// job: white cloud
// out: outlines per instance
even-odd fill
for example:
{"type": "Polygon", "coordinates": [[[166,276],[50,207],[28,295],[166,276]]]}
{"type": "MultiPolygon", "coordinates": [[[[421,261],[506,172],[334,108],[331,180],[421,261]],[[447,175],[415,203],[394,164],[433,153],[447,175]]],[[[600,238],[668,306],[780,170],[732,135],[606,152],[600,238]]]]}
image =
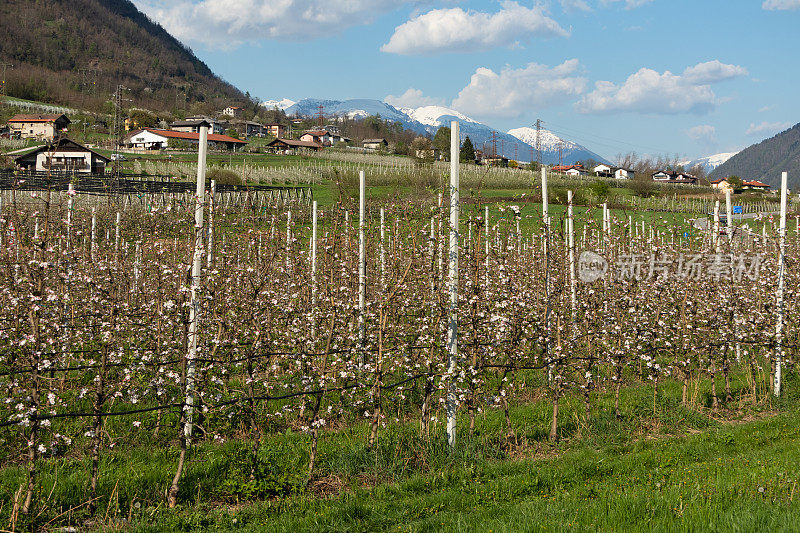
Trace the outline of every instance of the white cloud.
{"type": "Polygon", "coordinates": [[[584,0],[558,0],[563,10],[567,12],[579,11],[583,11],[587,12],[592,11],[592,7],[584,0]]]}
{"type": "Polygon", "coordinates": [[[626,9],[633,9],[652,2],[654,0],[601,0],[601,3],[605,6],[609,6],[616,3],[620,2],[624,2],[626,9]]]}
{"type": "Polygon", "coordinates": [[[384,98],[384,102],[397,108],[414,108],[432,105],[443,105],[443,100],[431,97],[424,96],[423,91],[413,88],[409,88],[406,92],[399,96],[388,95],[384,98]]]}
{"type": "Polygon", "coordinates": [[[340,33],[347,28],[370,23],[378,15],[396,9],[412,0],[200,0],[134,0],[136,6],[181,41],[199,43],[212,47],[232,48],[250,41],[269,39],[307,40],[322,38],[340,33]]]}
{"type": "Polygon", "coordinates": [[[800,9],[800,0],[765,0],[762,5],[762,8],[766,10],[787,10],[800,9]]]}
{"type": "Polygon", "coordinates": [[[764,121],[759,124],[751,123],[749,127],[746,131],[746,135],[767,135],[777,133],[790,127],[792,123],[788,122],[776,122],[772,123],[764,121]]]}
{"type": "Polygon", "coordinates": [[[718,61],[712,61],[689,67],[681,74],[674,74],[667,70],[663,74],[651,69],[643,68],[633,74],[620,86],[608,81],[598,81],[595,85],[595,90],[585,96],[576,104],[576,108],[582,113],[604,113],[627,112],[662,114],[694,113],[701,114],[709,112],[722,100],[717,97],[711,88],[711,84],[735,77],[744,75],[748,72],[743,67],[723,64],[718,61]]]}
{"type": "Polygon", "coordinates": [[[776,106],[772,105],[768,105],[761,107],[758,111],[761,113],[767,112],[772,110],[776,106]]]}
{"type": "Polygon", "coordinates": [[[383,52],[405,55],[427,54],[447,52],[465,52],[507,46],[513,46],[528,40],[533,36],[544,37],[566,36],[570,34],[554,20],[546,16],[541,6],[526,8],[513,1],[507,0],[501,3],[502,9],[494,14],[457,8],[433,10],[415,17],[396,28],[388,43],[380,47],[383,52]]]}
{"type": "Polygon", "coordinates": [[[687,135],[694,140],[701,140],[709,142],[713,142],[716,137],[716,130],[714,126],[709,125],[699,125],[691,128],[687,131],[687,135]]]}
{"type": "Polygon", "coordinates": [[[714,83],[735,77],[747,75],[748,71],[743,67],[735,65],[721,63],[717,60],[707,62],[691,67],[687,67],[682,76],[687,83],[696,84],[705,84],[714,83]]]}
{"type": "Polygon", "coordinates": [[[578,59],[572,59],[554,67],[532,63],[523,68],[517,69],[506,67],[499,73],[483,67],[477,69],[468,85],[461,91],[451,105],[463,113],[486,117],[518,117],[530,108],[546,106],[580,94],[585,90],[586,79],[575,74],[579,67],[578,59]]]}

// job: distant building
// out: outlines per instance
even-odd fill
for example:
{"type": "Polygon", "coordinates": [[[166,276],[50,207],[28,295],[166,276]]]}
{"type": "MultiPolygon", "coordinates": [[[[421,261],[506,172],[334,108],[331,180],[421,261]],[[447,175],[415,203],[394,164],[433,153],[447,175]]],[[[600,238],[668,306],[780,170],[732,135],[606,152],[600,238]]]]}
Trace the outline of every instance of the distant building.
{"type": "Polygon", "coordinates": [[[202,117],[191,117],[186,119],[173,122],[169,124],[170,130],[191,133],[199,133],[200,125],[203,121],[207,122],[210,126],[210,133],[217,134],[224,134],[226,124],[212,118],[202,117]]]}
{"type": "Polygon", "coordinates": [[[241,107],[233,106],[229,106],[222,111],[222,114],[233,118],[237,118],[242,116],[244,111],[241,107]]]}
{"type": "Polygon", "coordinates": [[[71,121],[63,114],[18,114],[8,120],[8,124],[11,136],[24,139],[29,138],[34,138],[42,140],[53,140],[59,132],[65,132],[71,121]]]}
{"type": "Polygon", "coordinates": [[[768,184],[761,182],[757,180],[753,180],[751,181],[745,181],[742,183],[743,189],[750,190],[759,190],[768,191],[770,187],[768,184]]]}
{"type": "Polygon", "coordinates": [[[733,191],[733,187],[727,180],[727,178],[720,178],[718,179],[710,180],[710,183],[713,188],[721,190],[729,190],[733,191]]]}
{"type": "Polygon", "coordinates": [[[362,147],[366,149],[375,150],[385,150],[388,146],[388,141],[382,137],[377,139],[364,139],[362,143],[362,147]]]}
{"type": "Polygon", "coordinates": [[[267,148],[271,151],[277,153],[291,154],[300,151],[319,151],[324,147],[320,144],[308,141],[277,138],[267,144],[267,148]]]}
{"type": "Polygon", "coordinates": [[[277,123],[268,123],[263,125],[265,135],[270,135],[277,138],[281,138],[285,136],[287,130],[287,126],[277,123]]]}
{"type": "Polygon", "coordinates": [[[570,175],[586,175],[587,173],[586,169],[580,164],[573,165],[556,165],[550,168],[552,172],[562,173],[570,175]]]}
{"type": "Polygon", "coordinates": [[[67,138],[62,138],[58,142],[42,146],[15,158],[15,164],[24,170],[44,172],[48,171],[62,173],[86,173],[99,174],[103,173],[110,159],[95,152],[67,138]]]}
{"type": "Polygon", "coordinates": [[[323,146],[332,146],[334,141],[333,142],[333,137],[328,131],[324,130],[312,130],[304,133],[300,138],[301,141],[317,143],[323,146]]]}
{"type": "Polygon", "coordinates": [[[655,181],[663,183],[696,185],[698,180],[695,176],[684,172],[679,172],[664,170],[659,170],[651,175],[651,178],[655,181]]]}
{"type": "MultiPolygon", "coordinates": [[[[126,147],[133,148],[151,150],[162,150],[168,147],[170,139],[188,142],[194,144],[199,144],[199,133],[184,132],[151,128],[146,128],[132,133],[124,139],[123,143],[126,147]]],[[[229,150],[236,150],[237,147],[243,147],[247,142],[225,135],[213,134],[209,134],[208,139],[209,145],[213,147],[223,147],[229,150]]]]}

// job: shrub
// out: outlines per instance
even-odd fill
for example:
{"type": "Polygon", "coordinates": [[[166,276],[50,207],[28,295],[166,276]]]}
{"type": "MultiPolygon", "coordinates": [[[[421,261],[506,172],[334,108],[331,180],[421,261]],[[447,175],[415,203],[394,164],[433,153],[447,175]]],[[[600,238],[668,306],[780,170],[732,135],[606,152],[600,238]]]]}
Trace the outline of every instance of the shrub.
{"type": "Polygon", "coordinates": [[[217,184],[224,185],[234,185],[241,186],[243,183],[241,176],[235,172],[231,170],[220,168],[213,168],[208,170],[206,175],[208,180],[214,180],[217,184]]]}

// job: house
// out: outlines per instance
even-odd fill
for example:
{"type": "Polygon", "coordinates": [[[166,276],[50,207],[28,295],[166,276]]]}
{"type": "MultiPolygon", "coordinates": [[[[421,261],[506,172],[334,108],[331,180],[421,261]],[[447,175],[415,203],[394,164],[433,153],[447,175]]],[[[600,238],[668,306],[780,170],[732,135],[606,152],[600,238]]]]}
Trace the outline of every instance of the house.
{"type": "Polygon", "coordinates": [[[224,134],[226,124],[220,121],[210,118],[197,116],[199,117],[191,117],[186,119],[173,122],[169,124],[169,129],[175,131],[194,133],[199,133],[200,125],[204,121],[210,125],[210,129],[209,132],[215,134],[224,134]]]}
{"type": "Polygon", "coordinates": [[[651,175],[651,178],[655,181],[663,183],[696,185],[698,180],[695,176],[684,172],[680,172],[664,170],[659,170],[651,175]]]}
{"type": "Polygon", "coordinates": [[[366,149],[375,150],[385,150],[388,146],[388,141],[382,137],[377,139],[364,139],[362,143],[362,147],[366,149]]]}
{"type": "Polygon", "coordinates": [[[615,179],[626,179],[630,180],[634,179],[635,175],[635,171],[628,169],[619,167],[613,169],[613,175],[615,179]]]}
{"type": "Polygon", "coordinates": [[[556,165],[551,168],[551,171],[554,172],[563,173],[571,175],[584,175],[588,172],[579,164],[574,165],[556,165]]]}
{"type": "Polygon", "coordinates": [[[597,177],[611,177],[612,173],[612,166],[601,164],[593,168],[593,171],[597,177]]]}
{"type": "Polygon", "coordinates": [[[481,164],[489,166],[506,168],[508,167],[509,159],[503,156],[493,155],[484,156],[481,160],[481,164]]]}
{"type": "Polygon", "coordinates": [[[246,137],[253,137],[251,136],[262,137],[264,134],[264,128],[261,123],[253,121],[235,121],[232,125],[239,135],[246,137]]]}
{"type": "Polygon", "coordinates": [[[723,191],[728,190],[733,191],[733,187],[727,180],[727,178],[720,178],[718,179],[710,180],[710,183],[713,188],[718,189],[723,191]]]}
{"type": "Polygon", "coordinates": [[[759,190],[768,191],[770,186],[764,183],[757,180],[750,181],[745,181],[742,183],[743,189],[750,190],[759,190]]]}
{"type": "Polygon", "coordinates": [[[229,106],[222,111],[222,115],[228,116],[233,118],[237,118],[242,116],[244,112],[243,108],[235,106],[229,106]]]}
{"type": "Polygon", "coordinates": [[[268,123],[263,125],[265,135],[266,134],[277,138],[281,138],[285,135],[287,128],[286,126],[278,123],[268,123]]]}
{"type": "MultiPolygon", "coordinates": [[[[169,140],[174,140],[188,142],[194,144],[199,144],[199,133],[184,132],[151,128],[146,128],[132,133],[122,141],[126,147],[133,148],[151,150],[159,150],[166,149],[169,145],[169,140]]],[[[229,150],[236,150],[237,147],[243,147],[247,142],[225,135],[213,134],[209,134],[208,139],[209,145],[213,147],[217,146],[221,146],[229,150]]]]}
{"type": "Polygon", "coordinates": [[[11,136],[24,139],[29,138],[34,138],[44,140],[51,140],[55,138],[57,133],[65,131],[70,123],[70,121],[64,114],[18,114],[8,120],[11,136]]]}
{"type": "Polygon", "coordinates": [[[300,140],[302,141],[315,143],[324,146],[332,146],[334,142],[333,137],[328,131],[324,130],[311,130],[301,135],[300,140]]]}
{"type": "Polygon", "coordinates": [[[277,138],[267,144],[267,148],[271,151],[278,153],[290,154],[300,151],[318,151],[322,149],[322,145],[314,142],[299,140],[277,138]]]}
{"type": "Polygon", "coordinates": [[[14,161],[17,166],[27,171],[70,173],[82,173],[103,174],[110,159],[95,152],[67,138],[63,138],[56,142],[39,147],[15,158],[14,161]]]}

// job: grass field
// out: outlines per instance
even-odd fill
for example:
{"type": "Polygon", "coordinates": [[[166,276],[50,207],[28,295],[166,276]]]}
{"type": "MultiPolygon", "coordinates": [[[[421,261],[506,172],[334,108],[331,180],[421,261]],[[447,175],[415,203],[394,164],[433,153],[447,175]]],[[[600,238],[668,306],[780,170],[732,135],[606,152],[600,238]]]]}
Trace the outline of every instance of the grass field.
{"type": "MultiPolygon", "coordinates": [[[[480,414],[473,435],[466,430],[466,416],[458,421],[462,429],[455,450],[448,450],[440,423],[429,440],[421,439],[414,419],[382,431],[374,449],[366,447],[367,423],[322,432],[318,472],[310,481],[306,476],[309,436],[292,430],[265,438],[259,446],[256,482],[251,481],[248,454],[254,444],[247,439],[201,444],[191,458],[180,506],[169,511],[162,502],[177,451],[169,436],[145,440],[133,438],[122,424],[109,424],[108,430],[117,447],[104,455],[101,485],[111,497],[98,502],[97,530],[168,531],[771,531],[794,531],[800,523],[800,509],[794,502],[800,477],[800,418],[796,393],[772,405],[738,400],[712,412],[702,392],[692,409],[680,405],[680,383],[665,381],[655,402],[652,385],[640,384],[622,390],[620,419],[614,416],[612,394],[599,394],[587,422],[579,397],[565,397],[558,443],[548,442],[546,435],[550,406],[545,398],[513,406],[514,438],[506,440],[502,412],[489,409],[480,414]]],[[[44,516],[73,517],[77,524],[82,518],[88,459],[74,457],[41,461],[42,491],[48,493],[44,516]]],[[[26,477],[22,467],[0,469],[0,487],[7,502],[26,477]]],[[[744,375],[733,378],[734,391],[745,388],[744,375]]],[[[786,389],[796,391],[797,380],[790,374],[786,389]]],[[[699,391],[708,390],[710,382],[702,380],[695,384],[699,391]]]]}

